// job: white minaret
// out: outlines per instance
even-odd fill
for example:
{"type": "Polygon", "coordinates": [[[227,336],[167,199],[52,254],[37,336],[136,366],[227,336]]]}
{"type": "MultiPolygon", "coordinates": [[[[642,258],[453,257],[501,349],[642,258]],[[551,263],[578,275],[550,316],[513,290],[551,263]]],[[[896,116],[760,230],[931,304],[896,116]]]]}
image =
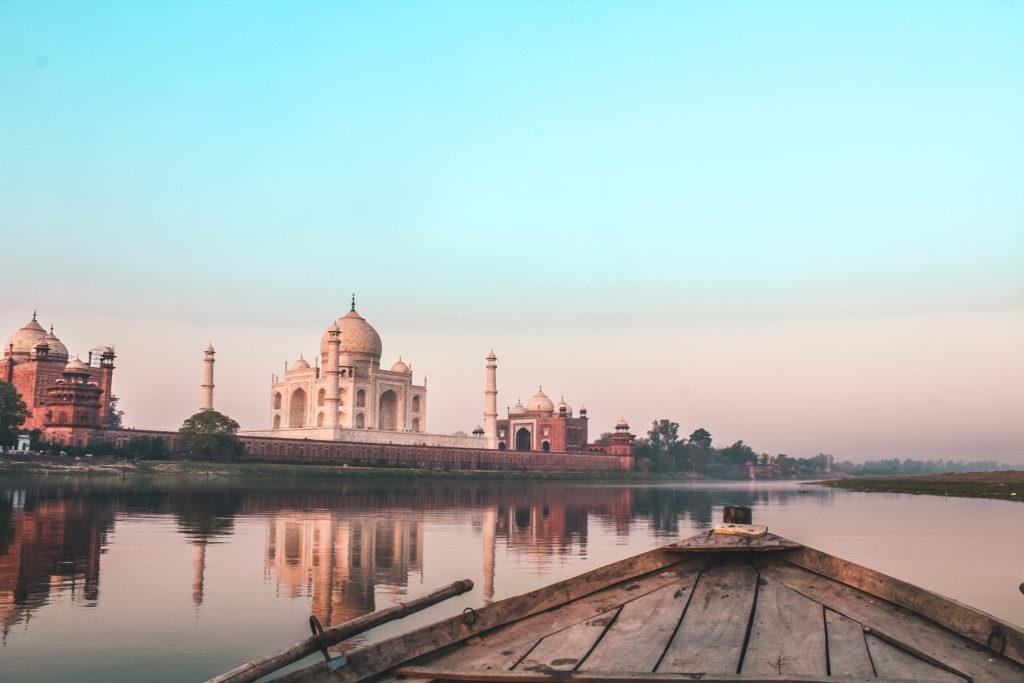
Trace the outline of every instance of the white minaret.
{"type": "Polygon", "coordinates": [[[498,444],[497,437],[497,417],[496,356],[492,350],[487,356],[486,373],[485,403],[484,420],[484,434],[486,441],[486,448],[491,449],[496,449],[498,444]]]}
{"type": "Polygon", "coordinates": [[[214,360],[215,351],[211,343],[205,350],[204,366],[201,399],[200,411],[202,412],[214,410],[213,405],[214,375],[214,360]]]}
{"type": "Polygon", "coordinates": [[[337,429],[339,424],[340,391],[339,378],[339,363],[340,329],[335,322],[328,330],[328,350],[326,368],[327,389],[325,399],[325,424],[331,425],[332,429],[337,429]]]}

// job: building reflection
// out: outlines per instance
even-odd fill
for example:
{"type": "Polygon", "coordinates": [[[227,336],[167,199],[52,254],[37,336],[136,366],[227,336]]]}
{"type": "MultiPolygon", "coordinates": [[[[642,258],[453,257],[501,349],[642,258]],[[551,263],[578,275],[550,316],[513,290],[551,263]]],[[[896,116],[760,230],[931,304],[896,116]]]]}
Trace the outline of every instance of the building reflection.
{"type": "Polygon", "coordinates": [[[276,581],[278,594],[291,598],[306,597],[311,600],[311,612],[325,625],[333,625],[375,610],[377,590],[381,591],[389,603],[405,595],[411,575],[423,576],[423,521],[402,516],[386,515],[363,519],[351,519],[337,512],[311,512],[296,511],[276,514],[270,519],[267,531],[265,569],[267,578],[276,581]]]}
{"type": "Polygon", "coordinates": [[[28,620],[32,611],[58,596],[66,596],[70,603],[93,605],[98,601],[100,556],[106,543],[107,532],[113,527],[113,511],[108,507],[87,505],[83,500],[38,500],[21,490],[7,491],[0,510],[0,626],[5,637],[11,627],[28,620]]]}

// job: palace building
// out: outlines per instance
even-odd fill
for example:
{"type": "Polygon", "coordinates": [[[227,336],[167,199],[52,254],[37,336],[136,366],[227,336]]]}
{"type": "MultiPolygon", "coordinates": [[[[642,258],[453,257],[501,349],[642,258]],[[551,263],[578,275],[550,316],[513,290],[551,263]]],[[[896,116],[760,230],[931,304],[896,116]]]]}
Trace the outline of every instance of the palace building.
{"type": "Polygon", "coordinates": [[[14,386],[32,414],[21,427],[26,431],[42,429],[47,440],[73,445],[86,445],[97,431],[109,425],[110,402],[115,353],[112,347],[102,347],[90,351],[86,361],[69,357],[68,349],[53,332],[53,327],[47,332],[33,315],[33,319],[9,337],[3,350],[1,378],[14,386]]]}

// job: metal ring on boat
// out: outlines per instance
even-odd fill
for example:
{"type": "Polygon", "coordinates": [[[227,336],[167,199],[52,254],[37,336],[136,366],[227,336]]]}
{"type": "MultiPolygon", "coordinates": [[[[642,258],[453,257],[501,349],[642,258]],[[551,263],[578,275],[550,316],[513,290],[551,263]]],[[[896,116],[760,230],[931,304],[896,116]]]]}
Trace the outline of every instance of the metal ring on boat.
{"type": "Polygon", "coordinates": [[[317,637],[319,648],[326,661],[330,662],[331,658],[329,654],[326,646],[323,641],[323,635],[324,631],[321,624],[315,615],[310,615],[309,620],[310,628],[313,635],[317,637]]]}
{"type": "Polygon", "coordinates": [[[465,624],[471,626],[477,622],[478,617],[475,611],[472,607],[468,607],[463,610],[462,617],[465,624]]]}

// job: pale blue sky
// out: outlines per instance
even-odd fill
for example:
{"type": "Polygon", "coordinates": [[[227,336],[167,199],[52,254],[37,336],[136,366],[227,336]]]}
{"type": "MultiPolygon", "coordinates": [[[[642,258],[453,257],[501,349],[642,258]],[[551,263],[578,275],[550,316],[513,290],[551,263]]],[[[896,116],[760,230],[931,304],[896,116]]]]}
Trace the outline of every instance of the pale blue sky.
{"type": "Polygon", "coordinates": [[[37,308],[75,350],[113,341],[120,350],[119,388],[132,425],[175,426],[194,406],[201,347],[212,338],[220,351],[218,399],[249,428],[266,426],[266,378],[284,359],[314,352],[321,331],[357,291],[362,312],[384,336],[386,364],[401,353],[431,378],[431,429],[470,429],[481,417],[482,357],[492,345],[502,359],[500,403],[531,393],[538,383],[592,409],[595,433],[624,413],[637,427],[662,416],[773,452],[807,455],[822,450],[855,459],[897,454],[1023,459],[1024,328],[1024,2],[494,2],[259,3],[9,2],[0,3],[0,208],[4,277],[0,322],[13,331],[37,308]],[[876,423],[886,439],[857,436],[850,415],[876,423]],[[822,377],[839,368],[852,373],[848,391],[822,377]],[[983,447],[970,441],[980,428],[993,443],[983,447]],[[25,246],[39,258],[15,257],[13,246],[25,246]]]}

